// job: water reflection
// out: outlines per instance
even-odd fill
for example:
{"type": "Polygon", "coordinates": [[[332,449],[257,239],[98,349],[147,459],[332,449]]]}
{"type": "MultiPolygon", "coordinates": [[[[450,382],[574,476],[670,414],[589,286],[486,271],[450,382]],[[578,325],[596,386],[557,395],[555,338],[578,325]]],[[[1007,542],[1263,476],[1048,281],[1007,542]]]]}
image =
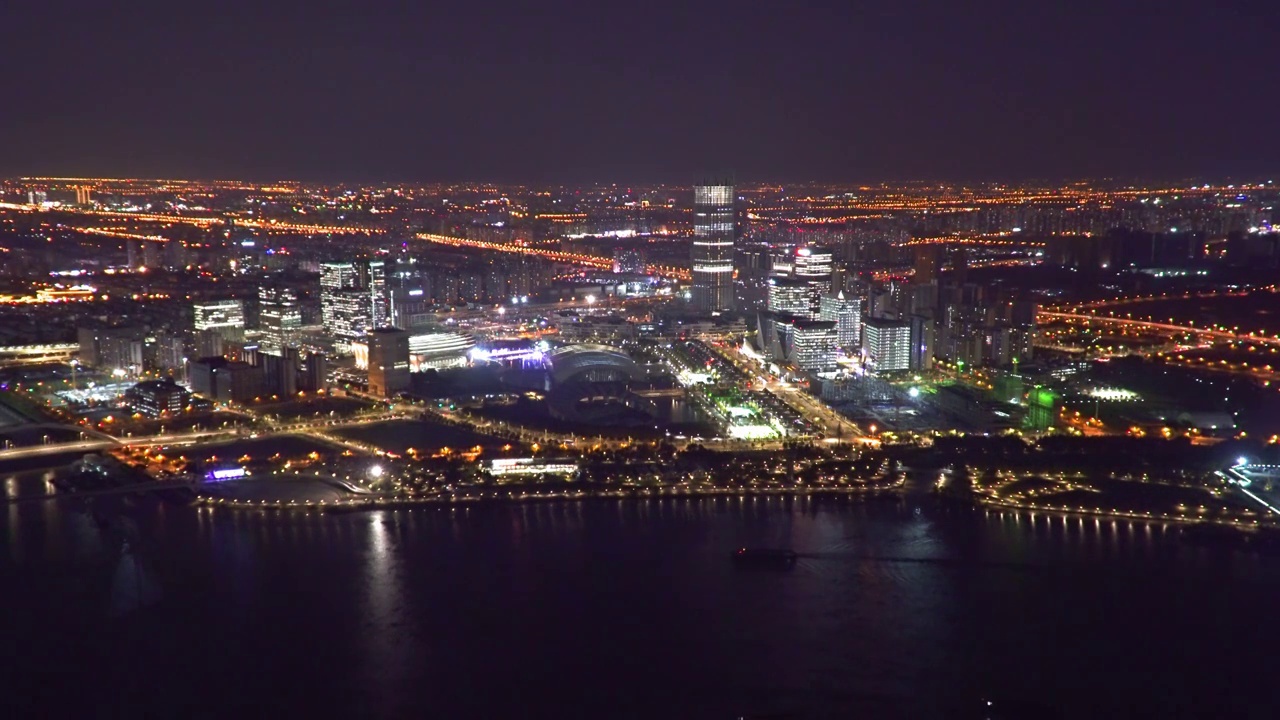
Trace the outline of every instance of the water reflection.
{"type": "MultiPolygon", "coordinates": [[[[338,672],[352,679],[352,698],[333,700],[332,714],[404,715],[428,706],[444,717],[463,706],[473,715],[518,715],[520,702],[559,707],[580,717],[617,715],[616,697],[638,698],[637,715],[681,715],[683,698],[702,698],[698,715],[725,715],[767,708],[795,712],[850,698],[883,697],[897,707],[998,681],[1068,698],[1104,696],[1109,679],[1142,696],[1183,692],[1176,667],[1160,669],[1161,658],[1184,659],[1169,627],[1195,632],[1206,615],[1221,619],[1222,648],[1209,645],[1202,663],[1219,663],[1254,647],[1242,618],[1261,616],[1280,581],[1275,563],[1249,554],[1183,546],[1174,527],[1106,518],[979,510],[926,501],[755,496],[559,502],[419,508],[346,515],[240,512],[140,502],[128,511],[159,555],[179,613],[166,634],[201,628],[200,653],[140,667],[162,690],[177,672],[200,675],[252,666],[267,674],[284,653],[291,672],[311,682],[338,672]],[[738,572],[727,559],[731,550],[743,545],[792,547],[802,558],[790,573],[738,572]],[[1143,637],[1143,675],[1135,677],[1131,637],[1143,637]],[[1078,668],[1100,666],[1105,673],[1082,679],[1078,668]],[[1070,678],[1072,693],[1054,689],[1054,678],[1070,678]],[[518,677],[520,694],[497,692],[518,677]]],[[[21,579],[12,585],[42,612],[61,585],[105,553],[91,518],[68,502],[9,505],[7,568],[21,579]]],[[[49,614],[40,626],[57,628],[63,617],[49,614]]],[[[15,479],[19,485],[44,482],[38,475],[15,479]]],[[[938,716],[926,707],[915,716],[938,716]]]]}

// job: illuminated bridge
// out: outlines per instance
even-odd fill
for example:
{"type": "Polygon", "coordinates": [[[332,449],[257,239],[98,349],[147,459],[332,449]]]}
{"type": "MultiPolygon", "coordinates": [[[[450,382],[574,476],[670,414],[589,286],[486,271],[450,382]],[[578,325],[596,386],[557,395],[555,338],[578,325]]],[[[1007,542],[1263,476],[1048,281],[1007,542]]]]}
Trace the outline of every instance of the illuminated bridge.
{"type": "Polygon", "coordinates": [[[6,346],[0,347],[0,365],[8,365],[60,361],[66,360],[78,353],[80,346],[76,343],[62,344],[29,345],[17,346],[6,346]]]}

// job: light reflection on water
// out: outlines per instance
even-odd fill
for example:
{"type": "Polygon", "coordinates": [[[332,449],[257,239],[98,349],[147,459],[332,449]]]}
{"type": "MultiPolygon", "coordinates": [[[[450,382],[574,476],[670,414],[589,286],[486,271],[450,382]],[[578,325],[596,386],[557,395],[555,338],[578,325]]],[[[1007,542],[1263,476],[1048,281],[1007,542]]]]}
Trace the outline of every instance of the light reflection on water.
{"type": "MultiPolygon", "coordinates": [[[[145,538],[144,553],[179,608],[179,618],[156,637],[173,636],[164,663],[145,667],[164,679],[175,654],[202,684],[234,679],[245,665],[267,674],[285,665],[305,679],[307,691],[337,671],[351,680],[352,698],[334,701],[331,713],[397,715],[425,706],[493,715],[518,713],[520,701],[561,706],[582,716],[616,716],[618,697],[640,714],[779,712],[837,706],[872,711],[908,707],[1000,681],[1081,704],[1127,684],[1145,696],[1160,689],[1174,705],[1182,694],[1203,690],[1179,668],[1219,662],[1271,639],[1245,619],[1266,611],[1280,574],[1268,558],[1182,545],[1174,527],[1131,521],[951,507],[920,500],[753,497],[541,502],[496,506],[431,507],[336,515],[220,511],[139,500],[127,510],[145,538]],[[727,560],[732,548],[744,546],[790,546],[802,556],[791,574],[738,572],[727,560]],[[1212,615],[1219,624],[1192,663],[1169,627],[1191,632],[1212,615]],[[1143,655],[1136,659],[1126,639],[1142,636],[1143,655]]],[[[9,597],[28,593],[23,612],[48,612],[46,628],[69,616],[94,613],[91,562],[111,555],[96,524],[72,502],[9,505],[5,571],[23,577],[9,597]],[[78,596],[63,592],[69,576],[87,577],[78,596]]],[[[38,473],[14,478],[24,492],[46,480],[38,473]]],[[[305,680],[274,676],[285,695],[305,680]]],[[[192,686],[172,677],[173,694],[192,686]]],[[[111,670],[96,691],[111,692],[111,670]]]]}

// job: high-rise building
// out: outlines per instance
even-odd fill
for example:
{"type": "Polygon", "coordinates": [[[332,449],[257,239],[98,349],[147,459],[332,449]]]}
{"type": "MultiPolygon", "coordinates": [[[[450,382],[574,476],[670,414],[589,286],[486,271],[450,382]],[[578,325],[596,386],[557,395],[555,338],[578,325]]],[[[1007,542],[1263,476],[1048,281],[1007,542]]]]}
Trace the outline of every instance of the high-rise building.
{"type": "Polygon", "coordinates": [[[767,304],[769,312],[791,315],[808,319],[816,319],[816,314],[813,310],[810,299],[810,287],[807,281],[789,277],[772,277],[767,280],[768,289],[767,304]]]}
{"type": "Polygon", "coordinates": [[[694,187],[694,235],[691,254],[692,272],[691,303],[693,308],[701,312],[715,312],[733,309],[733,253],[735,233],[734,208],[734,187],[727,185],[700,185],[694,187]]]}
{"type": "Polygon", "coordinates": [[[829,250],[807,247],[801,247],[796,249],[791,272],[792,277],[805,282],[808,286],[809,309],[808,316],[816,319],[820,313],[821,299],[831,292],[832,272],[833,263],[832,254],[829,250]]]}
{"type": "Polygon", "coordinates": [[[90,188],[85,186],[76,186],[75,190],[76,196],[76,204],[83,207],[87,207],[92,205],[92,201],[91,196],[92,192],[90,188]]]}
{"type": "Polygon", "coordinates": [[[260,344],[263,350],[274,351],[294,345],[302,324],[302,314],[297,291],[291,288],[278,285],[266,285],[259,288],[259,325],[262,335],[260,344]]]}
{"type": "Polygon", "coordinates": [[[907,320],[910,325],[910,332],[911,354],[909,364],[911,370],[922,371],[931,369],[934,355],[935,335],[935,323],[929,316],[918,314],[913,314],[907,320]]]}
{"type": "Polygon", "coordinates": [[[187,356],[185,339],[179,335],[168,333],[158,333],[146,338],[144,344],[144,367],[180,381],[185,380],[187,356]]]}
{"type": "Polygon", "coordinates": [[[767,281],[770,266],[769,257],[769,248],[767,244],[744,245],[740,244],[735,249],[735,308],[741,311],[758,311],[767,309],[768,286],[767,281]]]}
{"type": "Polygon", "coordinates": [[[814,371],[833,370],[836,366],[837,355],[836,348],[837,344],[836,323],[830,321],[795,319],[790,322],[789,334],[790,346],[789,360],[795,366],[803,370],[814,371]]]}
{"type": "Polygon", "coordinates": [[[390,304],[388,290],[386,262],[380,260],[372,260],[367,263],[367,285],[370,301],[370,315],[372,327],[382,327],[388,325],[390,321],[390,304]]]}
{"type": "Polygon", "coordinates": [[[922,245],[915,248],[913,267],[913,282],[920,284],[927,284],[938,280],[942,257],[942,247],[935,245],[922,245]]]}
{"type": "Polygon", "coordinates": [[[370,393],[389,397],[410,387],[410,368],[409,333],[401,329],[390,327],[372,329],[367,336],[369,358],[368,363],[368,385],[370,393]]]}
{"type": "Polygon", "coordinates": [[[263,373],[261,369],[244,362],[232,361],[222,357],[211,357],[198,360],[190,364],[190,378],[192,390],[209,400],[220,402],[231,402],[248,403],[263,394],[263,373]]]}
{"type": "Polygon", "coordinates": [[[320,270],[320,277],[321,319],[325,332],[331,335],[335,335],[337,312],[336,308],[339,294],[359,287],[359,274],[355,265],[348,262],[321,263],[320,270]]]}
{"type": "Polygon", "coordinates": [[[840,348],[847,349],[857,346],[860,340],[859,333],[861,322],[861,298],[848,298],[842,290],[833,295],[825,295],[821,298],[820,305],[819,319],[836,323],[837,344],[840,348]]]}
{"type": "Polygon", "coordinates": [[[297,348],[285,347],[280,350],[278,354],[272,353],[263,353],[260,358],[263,370],[264,394],[273,395],[281,397],[290,397],[296,394],[298,389],[297,379],[299,370],[300,356],[297,348]]]}
{"type": "Polygon", "coordinates": [[[326,384],[327,367],[324,355],[317,353],[311,353],[303,361],[299,369],[298,380],[298,390],[312,392],[325,388],[326,384]]]}
{"type": "Polygon", "coordinates": [[[877,372],[888,372],[905,371],[911,369],[911,326],[909,322],[876,318],[869,318],[863,322],[862,339],[862,347],[867,364],[877,372]]]}
{"type": "Polygon", "coordinates": [[[353,340],[362,336],[367,328],[389,325],[391,308],[386,263],[381,260],[372,260],[358,265],[351,262],[331,262],[321,264],[321,320],[325,331],[343,345],[347,345],[353,340]]]}
{"type": "Polygon", "coordinates": [[[193,302],[193,340],[196,350],[196,357],[209,357],[223,355],[228,346],[244,340],[245,318],[243,301],[236,299],[224,299],[193,302]]]}
{"type": "Polygon", "coordinates": [[[88,366],[120,374],[135,375],[141,372],[144,366],[144,336],[141,328],[128,326],[114,327],[95,325],[78,327],[79,358],[82,363],[88,366]]]}
{"type": "Polygon", "coordinates": [[[243,301],[236,299],[223,299],[221,300],[197,301],[193,303],[193,326],[195,331],[216,330],[222,333],[229,339],[242,338],[245,326],[245,317],[243,301]]]}
{"type": "Polygon", "coordinates": [[[407,286],[392,289],[390,296],[391,304],[390,325],[404,329],[412,329],[424,326],[431,323],[434,319],[430,294],[427,288],[407,286]]]}
{"type": "Polygon", "coordinates": [[[325,328],[328,334],[333,337],[339,346],[348,346],[350,342],[363,336],[374,325],[372,317],[372,308],[365,290],[356,288],[328,291],[326,308],[330,314],[325,320],[325,328]]]}

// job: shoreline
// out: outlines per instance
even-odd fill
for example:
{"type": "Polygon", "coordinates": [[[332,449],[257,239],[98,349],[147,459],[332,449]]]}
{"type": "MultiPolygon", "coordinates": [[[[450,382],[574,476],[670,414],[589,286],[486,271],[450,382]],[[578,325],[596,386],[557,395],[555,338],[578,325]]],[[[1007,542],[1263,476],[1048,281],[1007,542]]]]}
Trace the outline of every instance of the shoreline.
{"type": "Polygon", "coordinates": [[[197,495],[191,505],[204,508],[224,508],[234,510],[277,510],[328,513],[346,513],[423,506],[453,506],[475,504],[515,504],[533,502],[576,501],[599,499],[627,500],[676,499],[693,499],[731,497],[784,497],[793,498],[814,495],[844,497],[884,496],[892,494],[901,497],[902,481],[884,486],[848,488],[816,487],[812,488],[710,489],[675,491],[665,488],[646,491],[642,489],[629,489],[511,494],[482,493],[478,496],[393,497],[361,499],[340,502],[310,501],[305,502],[249,501],[230,500],[197,495]]]}
{"type": "Polygon", "coordinates": [[[1177,523],[1181,525],[1211,525],[1241,529],[1280,528],[1280,523],[1262,523],[1258,520],[1244,521],[1194,517],[1164,513],[1146,513],[1133,511],[1072,508],[1065,506],[1043,506],[996,500],[988,498],[975,498],[972,504],[975,508],[1004,509],[1048,514],[1063,517],[1094,517],[1133,520],[1156,523],[1177,523]]]}

